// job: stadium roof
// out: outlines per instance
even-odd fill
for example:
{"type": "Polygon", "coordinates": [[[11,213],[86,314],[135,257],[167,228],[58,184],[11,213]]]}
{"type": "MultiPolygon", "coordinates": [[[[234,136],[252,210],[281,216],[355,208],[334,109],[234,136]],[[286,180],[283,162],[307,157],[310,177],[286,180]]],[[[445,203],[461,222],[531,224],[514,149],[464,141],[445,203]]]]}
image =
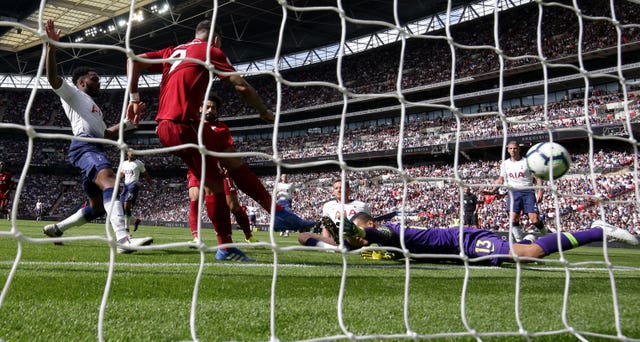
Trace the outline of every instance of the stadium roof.
{"type": "MultiPolygon", "coordinates": [[[[246,63],[255,60],[273,58],[276,51],[281,25],[284,19],[283,9],[277,0],[223,0],[218,2],[217,24],[223,31],[223,47],[233,64],[246,63]]],[[[127,21],[130,7],[129,0],[49,0],[45,3],[43,19],[53,18],[63,31],[62,41],[101,44],[124,47],[126,28],[122,23],[127,21]]],[[[135,54],[185,42],[192,38],[195,25],[200,21],[213,16],[213,0],[179,0],[138,0],[136,4],[136,13],[145,19],[134,23],[131,30],[131,45],[135,54]]],[[[35,74],[43,50],[39,38],[35,33],[38,28],[40,0],[16,0],[0,2],[0,74],[35,74]]],[[[336,0],[289,0],[282,42],[281,55],[307,50],[339,42],[341,33],[341,18],[336,9],[336,0]]],[[[341,5],[347,18],[346,39],[358,37],[382,30],[386,26],[355,23],[349,19],[394,22],[394,1],[382,0],[342,0],[341,5]]],[[[57,57],[64,73],[79,65],[91,65],[106,73],[124,74],[124,54],[110,49],[67,48],[57,57]]],[[[441,12],[447,9],[447,0],[398,0],[397,16],[401,24],[441,12]]],[[[453,7],[470,4],[479,0],[451,0],[453,7]]]]}

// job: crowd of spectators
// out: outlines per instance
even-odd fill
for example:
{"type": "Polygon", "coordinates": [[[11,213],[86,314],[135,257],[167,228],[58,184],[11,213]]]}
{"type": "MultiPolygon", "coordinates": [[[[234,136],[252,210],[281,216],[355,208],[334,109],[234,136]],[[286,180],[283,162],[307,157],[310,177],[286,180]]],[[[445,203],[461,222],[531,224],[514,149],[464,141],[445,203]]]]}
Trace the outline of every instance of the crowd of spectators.
{"type": "MultiPolygon", "coordinates": [[[[505,232],[509,224],[505,206],[505,196],[483,193],[498,175],[499,161],[472,161],[459,164],[456,173],[452,164],[429,164],[407,167],[404,174],[383,169],[348,172],[347,177],[352,185],[353,197],[369,204],[375,216],[393,212],[404,212],[407,223],[428,227],[448,227],[460,216],[461,185],[469,185],[484,203],[479,213],[482,228],[505,232]]],[[[635,234],[640,234],[640,211],[637,204],[633,174],[629,168],[634,163],[632,154],[621,151],[598,150],[591,157],[587,154],[574,155],[572,168],[569,175],[554,181],[554,191],[547,191],[539,209],[549,228],[556,229],[557,222],[561,223],[563,229],[576,230],[586,229],[593,219],[603,217],[612,223],[624,227],[630,227],[635,234]],[[594,171],[593,177],[589,176],[592,166],[594,171]]],[[[77,177],[32,174],[27,177],[25,186],[20,198],[19,215],[32,216],[36,201],[40,199],[47,209],[47,216],[61,217],[73,211],[83,203],[77,177]]],[[[143,185],[137,208],[142,219],[157,222],[186,222],[188,217],[188,198],[185,178],[181,176],[170,178],[152,178],[153,194],[143,185]]],[[[289,174],[290,181],[299,185],[295,197],[293,210],[307,219],[319,219],[323,203],[333,198],[330,184],[340,175],[315,172],[289,174]]],[[[266,225],[269,221],[268,212],[258,209],[258,223],[266,225]]],[[[240,192],[240,202],[246,206],[260,207],[245,195],[240,192]]],[[[261,177],[268,189],[274,186],[274,176],[261,177]]]]}
{"type": "MultiPolygon", "coordinates": [[[[500,69],[499,55],[505,58],[504,69],[512,69],[529,63],[539,63],[544,57],[546,64],[566,57],[577,58],[579,38],[582,34],[582,54],[597,51],[601,54],[608,52],[602,50],[618,46],[618,37],[616,28],[620,28],[620,39],[623,44],[636,44],[640,38],[640,30],[637,26],[637,20],[640,16],[640,6],[629,1],[617,1],[614,6],[617,23],[602,18],[611,16],[608,2],[585,1],[580,3],[580,10],[583,15],[581,27],[575,12],[560,6],[545,6],[541,24],[542,56],[537,52],[537,24],[540,8],[534,3],[518,7],[499,15],[499,45],[494,41],[493,26],[494,16],[487,16],[451,27],[451,33],[455,42],[455,68],[456,78],[486,74],[500,69]],[[596,14],[597,18],[583,17],[596,14]]],[[[393,44],[357,54],[346,56],[339,71],[345,87],[350,95],[376,94],[396,91],[397,78],[400,56],[403,61],[402,88],[406,90],[451,80],[451,46],[443,30],[432,34],[435,38],[422,37],[408,40],[402,57],[399,43],[393,44]]],[[[343,95],[339,90],[336,71],[337,61],[331,61],[280,72],[282,77],[293,85],[282,85],[281,110],[288,111],[342,101],[343,95]],[[335,86],[307,86],[299,82],[332,82],[335,86]]],[[[36,95],[30,117],[31,125],[66,126],[64,115],[59,101],[49,90],[39,90],[36,95]]],[[[24,123],[24,114],[29,94],[20,91],[4,90],[0,93],[0,122],[24,123]]],[[[113,123],[120,117],[124,95],[122,91],[106,91],[97,102],[105,114],[106,122],[113,123]]],[[[231,116],[256,115],[232,91],[217,84],[216,91],[228,102],[222,115],[231,116]]],[[[266,101],[271,103],[276,97],[275,79],[270,76],[253,76],[248,79],[266,101]]],[[[142,96],[149,106],[145,120],[152,120],[158,103],[149,100],[157,97],[157,89],[143,90],[142,96]]],[[[615,56],[615,49],[610,50],[609,55],[615,56]]]]}
{"type": "MultiPolygon", "coordinates": [[[[587,118],[591,126],[605,126],[616,127],[625,132],[626,116],[616,116],[606,109],[606,105],[618,103],[624,100],[620,93],[604,94],[599,92],[587,100],[587,112],[585,116],[585,103],[584,99],[565,100],[549,103],[546,110],[542,106],[538,105],[508,109],[504,111],[504,124],[496,112],[461,116],[459,128],[457,119],[453,117],[436,120],[417,119],[404,126],[404,135],[400,143],[399,124],[377,125],[363,125],[359,128],[346,130],[341,152],[345,154],[395,150],[400,146],[407,148],[431,146],[441,146],[440,150],[444,150],[458,138],[463,141],[502,137],[505,127],[510,137],[565,128],[586,127],[587,118]]],[[[286,160],[338,155],[339,132],[335,131],[326,133],[309,133],[303,136],[282,138],[278,139],[277,145],[279,157],[286,160]]],[[[50,165],[63,160],[67,146],[67,140],[37,139],[34,145],[34,157],[32,161],[38,165],[50,165]]],[[[5,136],[0,138],[6,146],[23,147],[2,150],[4,160],[11,163],[23,163],[27,144],[26,137],[5,136]]],[[[263,139],[235,141],[238,151],[253,151],[273,155],[272,141],[263,139]]],[[[169,153],[159,153],[145,156],[145,163],[153,168],[160,168],[178,164],[177,158],[169,153]]],[[[629,112],[635,115],[630,118],[634,123],[639,117],[634,114],[640,111],[640,102],[636,99],[638,92],[629,92],[628,104],[629,112]]],[[[111,148],[108,152],[110,159],[115,161],[120,159],[119,149],[111,148]]],[[[160,146],[142,146],[130,145],[134,149],[147,149],[160,146]]],[[[246,157],[246,161],[263,161],[263,157],[246,157]]]]}

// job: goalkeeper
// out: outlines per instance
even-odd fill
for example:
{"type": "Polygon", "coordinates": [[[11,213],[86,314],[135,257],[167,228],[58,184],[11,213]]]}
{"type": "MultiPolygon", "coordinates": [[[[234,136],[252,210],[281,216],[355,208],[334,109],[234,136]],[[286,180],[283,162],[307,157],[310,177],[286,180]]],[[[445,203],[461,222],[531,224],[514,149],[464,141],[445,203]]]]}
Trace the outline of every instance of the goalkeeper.
{"type": "MultiPolygon", "coordinates": [[[[512,244],[514,249],[510,249],[509,242],[492,232],[480,229],[464,227],[461,247],[459,237],[460,229],[456,227],[443,229],[406,228],[404,232],[405,247],[411,254],[440,254],[459,255],[462,250],[469,258],[475,258],[496,255],[504,255],[504,257],[494,257],[487,260],[493,265],[497,266],[506,261],[512,263],[514,256],[533,258],[541,258],[559,250],[557,234],[551,234],[544,236],[533,242],[526,240],[512,244]]],[[[345,239],[354,244],[361,240],[365,240],[371,243],[377,243],[383,246],[401,248],[400,233],[401,229],[400,225],[388,223],[377,226],[370,214],[363,213],[357,213],[351,221],[345,220],[343,229],[345,239]]],[[[602,241],[604,236],[610,241],[618,241],[637,246],[638,240],[627,230],[615,227],[601,220],[592,221],[591,229],[578,232],[561,232],[560,241],[563,250],[569,250],[593,242],[602,241]]]]}

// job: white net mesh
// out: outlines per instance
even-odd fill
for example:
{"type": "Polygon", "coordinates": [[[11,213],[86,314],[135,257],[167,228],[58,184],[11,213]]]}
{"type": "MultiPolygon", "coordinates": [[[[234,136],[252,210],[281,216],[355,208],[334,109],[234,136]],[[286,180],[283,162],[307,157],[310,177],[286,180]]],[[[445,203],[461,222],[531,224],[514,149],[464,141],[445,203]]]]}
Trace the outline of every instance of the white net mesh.
{"type": "MultiPolygon", "coordinates": [[[[638,73],[640,68],[636,53],[640,36],[640,5],[635,1],[517,2],[493,1],[458,7],[449,3],[446,12],[410,24],[374,21],[349,16],[340,3],[319,7],[280,2],[284,22],[277,42],[282,43],[288,17],[303,18],[306,11],[326,11],[340,18],[343,34],[331,62],[286,70],[292,56],[275,55],[268,71],[239,67],[264,98],[272,98],[277,109],[273,131],[263,136],[242,131],[237,154],[254,166],[275,165],[275,174],[261,178],[275,197],[274,183],[284,173],[296,171],[289,180],[300,185],[292,209],[302,217],[320,218],[322,203],[334,197],[328,189],[335,177],[351,181],[354,194],[371,206],[374,217],[397,210],[396,222],[430,228],[459,226],[463,211],[463,187],[470,186],[476,193],[493,186],[508,140],[516,139],[527,146],[540,141],[565,141],[574,158],[569,175],[544,183],[545,196],[539,207],[548,230],[567,232],[585,230],[594,219],[602,219],[636,234],[640,229],[637,147],[638,73]],[[288,116],[307,111],[322,113],[323,106],[335,109],[330,114],[302,126],[318,130],[302,135],[291,134],[288,116]],[[347,27],[356,24],[384,28],[366,43],[345,38],[347,27]],[[376,49],[355,54],[360,43],[376,49]]],[[[23,295],[14,285],[46,266],[67,275],[65,268],[88,268],[101,275],[90,280],[101,286],[101,297],[77,309],[98,312],[90,317],[73,316],[95,332],[88,336],[99,340],[176,336],[162,330],[164,326],[176,329],[175,323],[142,319],[126,310],[123,316],[152,337],[136,332],[118,335],[121,304],[110,305],[123,293],[119,280],[131,281],[131,274],[143,269],[150,293],[170,302],[153,282],[165,283],[164,275],[146,271],[159,268],[168,273],[181,268],[190,272],[188,293],[167,309],[165,316],[176,313],[190,331],[177,339],[245,340],[446,339],[538,338],[639,340],[637,298],[639,270],[633,260],[629,266],[609,244],[603,243],[603,253],[593,260],[575,262],[562,251],[546,258],[547,265],[516,264],[509,268],[475,267],[464,252],[423,256],[457,262],[438,265],[415,263],[405,243],[393,252],[406,257],[402,263],[361,262],[341,239],[335,256],[279,239],[273,229],[258,247],[239,244],[246,252],[268,256],[251,267],[267,271],[268,276],[237,300],[249,304],[227,307],[211,300],[211,287],[225,287],[226,266],[211,272],[209,259],[219,246],[202,245],[187,258],[175,258],[189,244],[168,238],[142,250],[152,258],[116,261],[114,238],[107,224],[99,235],[72,235],[57,239],[72,248],[95,241],[101,242],[104,257],[97,263],[33,256],[34,245],[49,246],[52,241],[34,233],[19,218],[28,214],[37,199],[29,190],[59,184],[44,196],[54,196],[59,216],[76,206],[82,191],[70,176],[33,171],[36,167],[65,158],[58,150],[73,137],[40,128],[64,123],[62,112],[42,114],[57,105],[57,98],[42,97],[45,80],[37,73],[32,89],[4,93],[0,124],[3,160],[8,160],[18,180],[11,204],[11,221],[1,229],[3,290],[0,296],[0,316],[11,317],[0,340],[74,339],[78,332],[51,331],[49,323],[24,317],[29,327],[23,334],[12,311],[23,295]],[[547,287],[537,279],[543,270],[554,274],[547,287]],[[306,285],[296,282],[297,272],[318,280],[306,285]],[[508,324],[492,325],[492,319],[507,316],[508,324]],[[19,102],[27,103],[20,115],[13,115],[19,102]],[[590,286],[605,294],[578,290],[590,286]],[[432,282],[451,290],[429,288],[432,282]],[[578,314],[592,309],[595,317],[578,314]],[[318,254],[326,255],[328,262],[318,261],[318,254]],[[190,304],[188,313],[177,308],[190,304]]],[[[154,179],[157,194],[141,193],[150,208],[162,208],[149,214],[154,222],[186,221],[184,175],[154,179]]],[[[153,142],[130,144],[122,131],[117,141],[100,141],[115,148],[110,152],[111,162],[122,161],[130,146],[149,165],[181,163],[153,142]]],[[[503,196],[487,194],[478,213],[480,226],[503,234],[510,225],[503,196]]],[[[114,46],[61,42],[60,49],[115,49],[131,56],[142,51],[114,46]]],[[[217,88],[237,115],[252,114],[235,96],[217,88]]],[[[232,283],[251,283],[252,270],[231,271],[232,283]]],[[[45,41],[44,29],[3,21],[0,25],[28,29],[45,41]]],[[[274,227],[270,214],[258,210],[259,224],[274,227]]],[[[119,101],[110,120],[124,120],[119,101]]],[[[31,300],[60,305],[46,295],[31,300]]],[[[257,204],[241,193],[241,202],[257,208],[257,204]]],[[[142,310],[155,310],[154,304],[140,303],[142,310]]],[[[404,2],[394,0],[391,12],[404,2]]],[[[124,99],[118,91],[111,98],[124,99]]]]}

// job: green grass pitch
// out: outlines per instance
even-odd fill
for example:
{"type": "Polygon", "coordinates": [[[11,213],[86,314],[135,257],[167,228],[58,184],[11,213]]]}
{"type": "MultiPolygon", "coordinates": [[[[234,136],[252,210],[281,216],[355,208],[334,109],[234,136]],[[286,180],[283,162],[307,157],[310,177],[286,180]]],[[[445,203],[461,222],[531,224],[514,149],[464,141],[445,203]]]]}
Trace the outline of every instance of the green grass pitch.
{"type": "MultiPolygon", "coordinates": [[[[457,265],[411,264],[406,323],[404,308],[406,271],[404,262],[363,260],[360,256],[294,249],[298,246],[295,234],[287,238],[274,236],[278,248],[241,246],[257,263],[215,262],[213,250],[203,254],[205,264],[198,292],[195,320],[196,337],[203,341],[268,341],[272,330],[280,341],[304,340],[343,336],[337,340],[347,341],[340,320],[347,331],[361,337],[383,334],[390,340],[402,340],[401,335],[411,331],[426,339],[443,340],[477,340],[469,335],[470,330],[482,334],[483,341],[523,341],[527,339],[515,335],[520,331],[516,317],[520,316],[523,330],[533,334],[533,341],[576,341],[563,322],[582,333],[587,340],[607,340],[598,334],[617,336],[612,284],[617,298],[621,334],[638,340],[640,335],[640,249],[608,248],[608,258],[615,267],[611,273],[604,267],[603,248],[583,247],[565,253],[572,270],[566,271],[558,261],[558,253],[549,257],[544,265],[527,264],[522,266],[519,297],[516,293],[518,268],[514,263],[500,267],[471,267],[464,296],[465,268],[457,265]],[[270,325],[271,290],[275,271],[275,326],[270,325]],[[343,260],[348,265],[342,302],[340,295],[343,260]],[[567,308],[563,314],[563,295],[566,287],[569,292],[567,308]],[[491,335],[507,332],[513,335],[491,335]]],[[[23,240],[19,264],[0,308],[0,341],[94,341],[98,339],[99,310],[107,280],[110,256],[108,245],[98,240],[68,241],[61,247],[47,241],[30,242],[23,240]]],[[[108,341],[191,341],[190,318],[194,286],[202,255],[198,250],[183,246],[117,256],[104,318],[104,339],[108,341]]],[[[10,221],[1,220],[0,228],[0,281],[6,290],[8,276],[19,249],[19,242],[10,234],[10,221]]],[[[142,226],[136,236],[154,236],[155,245],[189,241],[189,229],[142,226]]],[[[90,224],[67,231],[65,239],[83,235],[106,236],[104,225],[90,224]]],[[[47,222],[19,221],[16,227],[27,238],[43,238],[41,227],[47,222]]],[[[209,245],[215,242],[214,232],[209,229],[203,231],[204,242],[209,245]]],[[[257,239],[269,242],[268,232],[258,232],[257,239]]],[[[242,232],[234,231],[235,240],[242,241],[242,232]]]]}

